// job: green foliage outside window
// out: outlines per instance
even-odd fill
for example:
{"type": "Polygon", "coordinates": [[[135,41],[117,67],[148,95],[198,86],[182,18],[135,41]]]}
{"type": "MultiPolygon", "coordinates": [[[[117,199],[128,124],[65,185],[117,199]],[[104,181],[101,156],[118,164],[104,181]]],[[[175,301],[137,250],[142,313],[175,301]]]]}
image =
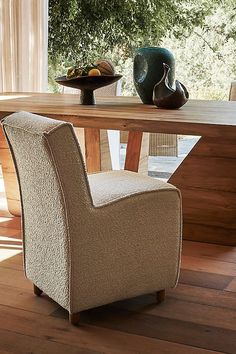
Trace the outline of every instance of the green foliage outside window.
{"type": "Polygon", "coordinates": [[[116,66],[117,71],[123,74],[123,94],[135,94],[132,79],[133,54],[136,48],[144,46],[162,46],[171,50],[176,58],[176,75],[180,81],[184,82],[189,89],[192,97],[220,99],[226,99],[229,85],[236,75],[236,7],[233,0],[220,1],[216,0],[132,0],[49,0],[49,84],[50,90],[57,91],[58,87],[53,80],[55,76],[65,73],[67,67],[76,62],[83,63],[88,63],[100,58],[110,58],[116,66]]]}

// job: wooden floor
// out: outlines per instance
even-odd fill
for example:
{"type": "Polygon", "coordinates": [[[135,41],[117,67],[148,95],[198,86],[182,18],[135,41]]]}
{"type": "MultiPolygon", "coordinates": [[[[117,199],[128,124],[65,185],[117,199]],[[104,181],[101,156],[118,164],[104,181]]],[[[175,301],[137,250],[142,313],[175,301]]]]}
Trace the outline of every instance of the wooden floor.
{"type": "Polygon", "coordinates": [[[20,223],[18,219],[0,218],[0,354],[8,354],[12,353],[21,354],[72,354],[76,353],[91,354],[105,353],[110,354],[144,353],[153,354],[179,354],[236,353],[236,248],[231,247],[190,242],[184,242],[180,282],[176,289],[168,291],[166,301],[157,306],[153,294],[83,312],[81,326],[77,328],[70,325],[67,320],[67,313],[46,296],[38,298],[33,295],[31,283],[25,279],[22,268],[22,262],[20,230],[20,223]]]}

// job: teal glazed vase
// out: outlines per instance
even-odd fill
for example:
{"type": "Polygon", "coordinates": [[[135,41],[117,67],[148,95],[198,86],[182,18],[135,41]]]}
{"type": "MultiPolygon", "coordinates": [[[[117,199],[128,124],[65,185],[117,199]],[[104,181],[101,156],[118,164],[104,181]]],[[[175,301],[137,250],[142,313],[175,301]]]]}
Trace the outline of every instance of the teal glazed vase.
{"type": "Polygon", "coordinates": [[[158,47],[146,47],[138,49],[134,58],[134,63],[133,74],[134,84],[138,94],[144,104],[153,104],[153,91],[154,87],[162,78],[164,74],[163,64],[166,63],[170,68],[168,76],[169,85],[173,86],[175,75],[175,61],[174,57],[170,51],[164,48],[158,47]]]}

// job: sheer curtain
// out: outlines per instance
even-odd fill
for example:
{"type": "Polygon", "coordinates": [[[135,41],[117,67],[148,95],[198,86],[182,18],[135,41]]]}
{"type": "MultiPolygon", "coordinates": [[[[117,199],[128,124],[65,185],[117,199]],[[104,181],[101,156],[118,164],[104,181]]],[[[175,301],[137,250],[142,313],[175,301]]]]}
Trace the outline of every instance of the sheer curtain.
{"type": "Polygon", "coordinates": [[[0,0],[0,92],[23,91],[34,91],[41,92],[47,90],[47,60],[48,16],[48,0],[0,0]]]}

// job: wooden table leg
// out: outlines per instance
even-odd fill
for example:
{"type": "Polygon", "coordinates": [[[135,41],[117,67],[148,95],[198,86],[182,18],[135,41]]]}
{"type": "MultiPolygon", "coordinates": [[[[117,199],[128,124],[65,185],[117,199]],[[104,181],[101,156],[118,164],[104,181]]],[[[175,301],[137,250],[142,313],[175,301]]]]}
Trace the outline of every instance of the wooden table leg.
{"type": "Polygon", "coordinates": [[[101,164],[100,143],[100,130],[96,128],[85,128],[85,152],[87,171],[89,173],[101,171],[101,164]]]}
{"type": "Polygon", "coordinates": [[[125,164],[124,169],[129,171],[138,172],[140,157],[142,142],[143,132],[137,131],[139,132],[130,131],[128,137],[128,142],[127,147],[125,164]]]}

